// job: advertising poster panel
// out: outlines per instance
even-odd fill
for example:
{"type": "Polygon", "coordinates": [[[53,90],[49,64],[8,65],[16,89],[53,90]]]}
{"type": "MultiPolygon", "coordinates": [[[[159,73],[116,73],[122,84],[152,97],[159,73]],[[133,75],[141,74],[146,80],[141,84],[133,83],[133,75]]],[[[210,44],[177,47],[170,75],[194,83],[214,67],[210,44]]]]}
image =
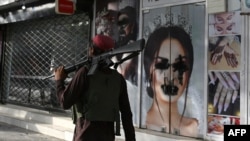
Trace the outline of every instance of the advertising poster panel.
{"type": "Polygon", "coordinates": [[[219,135],[223,136],[224,132],[224,125],[239,125],[240,123],[240,71],[242,66],[241,61],[242,56],[241,53],[241,28],[240,11],[227,11],[229,12],[214,13],[208,15],[209,19],[208,29],[209,34],[208,41],[208,91],[208,102],[207,133],[214,135],[219,135]]]}
{"type": "Polygon", "coordinates": [[[182,136],[199,137],[203,134],[204,124],[204,116],[206,112],[204,109],[204,95],[205,91],[204,86],[204,79],[205,70],[204,66],[205,52],[205,3],[194,4],[188,4],[143,10],[143,36],[146,40],[146,45],[144,51],[143,66],[144,70],[143,75],[142,112],[142,124],[146,129],[174,134],[182,136]]]}
{"type": "MultiPolygon", "coordinates": [[[[95,20],[95,34],[101,34],[109,36],[113,38],[116,44],[115,49],[129,44],[134,42],[138,40],[139,6],[139,0],[103,0],[101,1],[97,1],[96,5],[95,20]]],[[[140,100],[138,84],[138,56],[131,59],[127,60],[121,64],[117,67],[118,72],[122,74],[126,80],[130,103],[133,114],[133,119],[135,124],[138,125],[139,123],[139,102],[140,100]]],[[[117,62],[129,55],[130,54],[121,54],[112,58],[112,62],[117,62]]]]}

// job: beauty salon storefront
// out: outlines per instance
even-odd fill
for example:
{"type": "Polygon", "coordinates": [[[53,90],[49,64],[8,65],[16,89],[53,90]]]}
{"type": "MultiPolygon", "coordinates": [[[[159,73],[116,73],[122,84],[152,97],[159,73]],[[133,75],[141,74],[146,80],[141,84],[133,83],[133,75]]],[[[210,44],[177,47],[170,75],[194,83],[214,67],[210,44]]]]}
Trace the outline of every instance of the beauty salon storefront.
{"type": "MultiPolygon", "coordinates": [[[[224,125],[230,125],[249,124],[249,91],[248,86],[250,79],[248,75],[250,69],[249,65],[249,35],[250,31],[249,24],[250,0],[122,0],[94,0],[93,19],[84,14],[77,14],[66,17],[57,17],[52,20],[46,19],[39,21],[30,21],[7,25],[10,32],[6,39],[14,44],[8,44],[3,53],[0,45],[0,55],[5,56],[4,60],[0,60],[6,67],[2,69],[1,80],[2,85],[0,95],[1,101],[6,98],[17,103],[24,103],[28,97],[21,97],[20,94],[33,92],[33,99],[40,98],[45,94],[45,101],[55,102],[52,108],[59,107],[52,96],[55,92],[51,88],[51,83],[27,83],[39,85],[33,89],[40,88],[44,91],[22,88],[25,86],[11,85],[19,81],[11,81],[10,76],[32,76],[40,79],[37,75],[26,71],[33,67],[23,67],[18,60],[25,64],[36,61],[32,64],[41,64],[42,76],[50,73],[50,67],[57,63],[68,64],[87,56],[87,47],[88,37],[100,34],[111,36],[116,42],[117,48],[144,38],[146,42],[143,52],[139,55],[119,65],[117,69],[123,75],[126,80],[133,117],[134,125],[138,129],[137,136],[138,140],[149,141],[155,140],[159,141],[168,139],[172,135],[194,139],[223,141],[224,125]],[[26,47],[21,41],[32,43],[27,50],[33,58],[26,59],[30,56],[14,53],[21,47],[26,47]],[[60,58],[66,62],[58,62],[57,57],[66,52],[71,54],[65,58],[60,58]],[[34,59],[34,54],[42,59],[34,59]],[[79,54],[79,49],[86,54],[79,54]],[[18,98],[10,99],[18,94],[18,98]],[[18,59],[24,56],[24,60],[18,59]],[[16,101],[20,99],[24,101],[16,101]],[[50,42],[43,42],[49,40],[50,42]]],[[[113,61],[117,61],[129,54],[114,56],[113,61]]]]}
{"type": "Polygon", "coordinates": [[[247,74],[248,66],[247,49],[248,41],[248,17],[241,14],[245,1],[216,1],[216,2],[200,0],[156,0],[126,1],[114,2],[116,1],[106,2],[96,1],[96,16],[94,34],[106,34],[116,39],[117,43],[122,42],[123,44],[143,38],[146,40],[146,45],[142,54],[138,57],[137,62],[129,61],[120,66],[119,71],[124,74],[127,80],[129,95],[131,106],[134,116],[134,122],[137,127],[151,131],[203,139],[223,140],[224,124],[230,125],[247,124],[247,112],[248,90],[247,86],[249,79],[247,74]],[[118,26],[114,24],[116,21],[108,21],[106,17],[100,14],[108,11],[115,12],[119,11],[127,16],[118,16],[117,20],[118,26]],[[110,22],[110,26],[105,28],[101,23],[107,23],[110,22]],[[135,9],[129,12],[126,10],[128,6],[135,9]],[[136,67],[130,68],[131,64],[136,67]],[[132,36],[136,32],[138,33],[132,36]]]}

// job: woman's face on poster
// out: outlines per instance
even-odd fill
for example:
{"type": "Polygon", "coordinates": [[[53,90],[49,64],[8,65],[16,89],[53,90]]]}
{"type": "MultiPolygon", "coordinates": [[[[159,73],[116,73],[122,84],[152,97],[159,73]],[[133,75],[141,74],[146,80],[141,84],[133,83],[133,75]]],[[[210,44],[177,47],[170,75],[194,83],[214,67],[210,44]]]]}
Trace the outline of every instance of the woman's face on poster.
{"type": "MultiPolygon", "coordinates": [[[[169,102],[170,100],[170,94],[164,93],[163,89],[162,88],[163,84],[168,85],[172,82],[173,86],[177,87],[178,89],[177,94],[171,96],[171,101],[175,103],[182,94],[187,84],[188,76],[188,71],[185,71],[182,75],[182,82],[178,79],[179,75],[179,72],[177,68],[173,67],[174,66],[179,62],[179,56],[185,57],[186,55],[184,50],[183,47],[178,40],[172,38],[170,39],[165,39],[161,44],[159,52],[155,55],[155,59],[153,64],[151,65],[152,79],[152,87],[156,97],[158,97],[158,100],[161,100],[165,102],[169,102]]],[[[187,60],[186,58],[182,58],[183,65],[187,67],[187,60]]]]}
{"type": "Polygon", "coordinates": [[[240,32],[239,29],[239,17],[238,13],[232,12],[223,12],[225,13],[220,13],[212,15],[211,14],[210,21],[210,26],[211,24],[209,31],[211,34],[218,35],[232,34],[236,34],[240,32]]]}
{"type": "Polygon", "coordinates": [[[215,34],[218,35],[231,34],[235,34],[236,32],[236,28],[235,23],[228,23],[224,24],[214,24],[214,26],[215,34]]]}
{"type": "Polygon", "coordinates": [[[234,23],[234,13],[232,12],[227,12],[229,13],[225,13],[215,14],[215,23],[219,24],[234,23]]]}
{"type": "Polygon", "coordinates": [[[119,29],[119,32],[120,36],[124,36],[123,37],[128,35],[130,31],[129,30],[128,26],[130,23],[129,18],[127,14],[122,14],[118,17],[118,21],[119,25],[118,23],[119,27],[118,25],[119,29]]]}

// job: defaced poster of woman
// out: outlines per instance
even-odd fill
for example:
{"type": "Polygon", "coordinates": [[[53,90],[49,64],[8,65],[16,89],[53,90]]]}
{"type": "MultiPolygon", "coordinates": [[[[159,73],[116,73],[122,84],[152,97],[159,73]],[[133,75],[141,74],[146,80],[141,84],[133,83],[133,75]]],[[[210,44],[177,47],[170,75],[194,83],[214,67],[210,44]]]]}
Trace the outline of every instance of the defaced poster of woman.
{"type": "Polygon", "coordinates": [[[143,35],[146,40],[146,44],[144,49],[143,66],[144,70],[143,85],[144,91],[142,94],[142,124],[147,129],[183,136],[198,137],[202,134],[204,127],[203,123],[205,112],[203,107],[204,103],[204,69],[205,47],[204,43],[205,27],[205,7],[201,4],[189,4],[185,5],[175,6],[153,9],[144,12],[143,17],[144,26],[143,29],[143,35]],[[193,13],[197,13],[194,18],[193,13]]]}

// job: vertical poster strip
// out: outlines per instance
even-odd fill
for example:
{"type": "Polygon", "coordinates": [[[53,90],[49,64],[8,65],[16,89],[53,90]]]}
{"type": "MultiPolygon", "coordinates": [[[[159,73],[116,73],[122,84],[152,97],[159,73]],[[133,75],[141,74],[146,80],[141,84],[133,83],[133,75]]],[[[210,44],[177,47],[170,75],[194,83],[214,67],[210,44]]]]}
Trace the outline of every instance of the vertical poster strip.
{"type": "Polygon", "coordinates": [[[147,129],[174,134],[183,136],[196,137],[202,136],[204,127],[204,119],[203,117],[205,113],[204,106],[204,81],[203,81],[205,70],[204,66],[205,38],[205,3],[200,5],[193,4],[189,4],[152,9],[143,11],[143,36],[146,40],[146,45],[144,51],[144,66],[143,97],[142,104],[143,110],[142,123],[147,129]]]}
{"type": "MultiPolygon", "coordinates": [[[[96,12],[95,23],[95,34],[101,34],[106,35],[111,37],[115,40],[116,44],[115,48],[121,47],[138,40],[139,5],[139,0],[104,0],[100,1],[97,1],[96,5],[96,9],[95,14],[96,12]]],[[[127,60],[121,64],[116,68],[118,72],[122,74],[126,80],[131,108],[133,115],[134,124],[139,125],[139,110],[138,106],[139,102],[138,75],[139,74],[138,69],[138,56],[136,56],[131,59],[127,60]]],[[[118,62],[130,54],[121,54],[111,58],[115,63],[118,62]]]]}
{"type": "Polygon", "coordinates": [[[224,125],[239,125],[240,123],[240,72],[242,66],[241,61],[241,28],[240,11],[229,11],[225,12],[216,13],[208,15],[209,19],[208,28],[209,37],[208,44],[208,81],[208,102],[207,133],[219,135],[223,136],[224,130],[224,125]]]}

